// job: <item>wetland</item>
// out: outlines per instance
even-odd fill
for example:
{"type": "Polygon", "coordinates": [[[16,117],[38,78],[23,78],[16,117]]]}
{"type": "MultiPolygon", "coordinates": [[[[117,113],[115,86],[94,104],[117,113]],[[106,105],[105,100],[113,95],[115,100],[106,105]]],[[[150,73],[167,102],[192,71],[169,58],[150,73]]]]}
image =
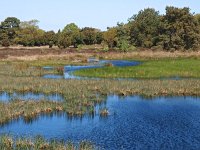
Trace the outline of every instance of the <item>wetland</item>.
{"type": "MultiPolygon", "coordinates": [[[[95,63],[87,60],[93,58],[93,54],[83,54],[77,57],[83,61],[76,61],[66,58],[51,59],[34,61],[20,60],[4,60],[0,62],[0,125],[1,145],[5,145],[11,141],[15,145],[21,141],[26,146],[33,147],[38,145],[38,139],[41,146],[47,145],[48,148],[55,146],[78,148],[83,147],[87,149],[172,149],[199,149],[199,132],[198,127],[200,124],[199,120],[200,110],[200,83],[198,69],[199,58],[191,57],[175,58],[173,57],[156,59],[143,57],[139,58],[134,56],[131,60],[128,56],[120,60],[118,54],[114,55],[108,55],[108,59],[94,59],[95,63]],[[149,75],[138,78],[135,74],[141,75],[141,70],[149,70],[150,66],[149,75]],[[108,78],[104,78],[101,74],[108,74],[104,70],[110,70],[108,78]],[[175,67],[161,67],[168,62],[175,67]],[[89,74],[89,76],[81,75],[82,72],[89,74]],[[93,72],[99,73],[99,76],[95,76],[93,72]],[[114,71],[120,72],[119,77],[114,71]],[[164,68],[165,72],[158,71],[164,68]],[[180,70],[176,68],[184,68],[180,70]],[[158,74],[154,74],[157,70],[158,74]]],[[[23,144],[19,145],[23,148],[23,144]]]]}

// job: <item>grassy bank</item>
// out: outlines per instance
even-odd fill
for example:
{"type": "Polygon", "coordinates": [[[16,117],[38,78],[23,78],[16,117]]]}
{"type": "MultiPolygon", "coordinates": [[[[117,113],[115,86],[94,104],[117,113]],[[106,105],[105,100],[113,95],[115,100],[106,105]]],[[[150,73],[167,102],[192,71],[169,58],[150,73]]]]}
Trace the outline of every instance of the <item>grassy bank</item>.
{"type": "Polygon", "coordinates": [[[41,137],[36,137],[33,139],[23,138],[13,139],[13,137],[11,136],[5,135],[0,137],[0,149],[3,150],[90,150],[97,149],[89,142],[83,141],[77,144],[75,144],[71,142],[70,142],[50,141],[50,142],[41,137]]]}
{"type": "Polygon", "coordinates": [[[80,70],[75,72],[74,74],[78,76],[96,77],[105,78],[160,78],[177,77],[195,78],[199,78],[200,76],[200,59],[198,58],[181,58],[171,59],[167,58],[169,59],[149,60],[144,60],[142,64],[138,66],[130,67],[107,67],[94,69],[80,70]]]}

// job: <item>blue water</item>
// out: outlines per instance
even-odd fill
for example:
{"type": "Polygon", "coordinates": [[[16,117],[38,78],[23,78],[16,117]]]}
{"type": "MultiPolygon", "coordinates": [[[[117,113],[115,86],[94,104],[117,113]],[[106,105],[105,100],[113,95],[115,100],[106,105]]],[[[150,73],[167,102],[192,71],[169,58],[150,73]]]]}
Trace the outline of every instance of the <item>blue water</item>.
{"type": "MultiPolygon", "coordinates": [[[[85,69],[99,68],[103,67],[107,64],[111,64],[116,67],[121,67],[136,66],[140,64],[141,64],[141,62],[135,61],[119,60],[100,60],[100,61],[93,63],[88,63],[88,65],[86,66],[77,66],[69,65],[64,67],[64,76],[59,75],[55,75],[51,74],[52,75],[47,74],[49,75],[44,75],[43,78],[52,79],[50,78],[55,79],[62,79],[60,78],[69,79],[93,79],[97,80],[100,78],[94,78],[82,77],[76,76],[72,73],[74,73],[74,71],[85,69]]],[[[52,67],[44,67],[44,69],[52,69],[52,67]]]]}
{"type": "Polygon", "coordinates": [[[17,93],[15,92],[10,94],[6,92],[2,92],[1,94],[0,92],[0,102],[10,102],[10,101],[18,99],[19,100],[32,100],[37,101],[43,99],[43,100],[58,101],[63,101],[64,98],[61,95],[57,94],[51,94],[47,95],[40,93],[30,93],[32,92],[24,93],[17,93]]]}
{"type": "Polygon", "coordinates": [[[82,140],[87,140],[92,141],[95,145],[103,148],[116,150],[117,149],[150,149],[154,150],[161,149],[172,149],[176,150],[200,149],[200,98],[188,97],[161,97],[150,99],[145,99],[138,96],[129,97],[107,96],[107,102],[101,107],[107,107],[110,113],[107,117],[101,117],[98,113],[93,117],[86,116],[82,118],[69,119],[66,114],[57,115],[55,114],[47,116],[40,116],[32,122],[28,123],[20,119],[0,128],[0,134],[6,133],[10,133],[16,136],[30,136],[41,135],[48,139],[63,139],[66,141],[71,140],[75,142],[79,142],[82,140]]]}
{"type": "Polygon", "coordinates": [[[51,74],[47,74],[43,76],[43,78],[48,79],[64,79],[64,76],[62,75],[51,74]]]}
{"type": "MultiPolygon", "coordinates": [[[[77,66],[69,65],[64,67],[64,75],[60,75],[50,74],[44,75],[43,78],[50,79],[70,79],[87,80],[99,80],[102,78],[90,77],[83,77],[74,75],[74,71],[85,69],[99,68],[104,67],[105,67],[106,64],[111,64],[116,67],[121,67],[136,66],[141,64],[141,62],[136,61],[118,60],[101,60],[97,62],[95,58],[94,58],[88,61],[89,62],[87,66],[77,66]],[[94,61],[92,60],[94,59],[94,61]]],[[[173,77],[164,77],[156,78],[154,79],[165,80],[178,80],[191,79],[191,78],[175,76],[173,77]]],[[[128,80],[132,81],[135,80],[139,80],[136,78],[110,78],[108,79],[117,80],[128,80]]],[[[54,68],[52,67],[50,67],[48,66],[43,68],[46,70],[50,70],[54,68]]],[[[195,79],[200,79],[198,78],[192,78],[195,79]]]]}

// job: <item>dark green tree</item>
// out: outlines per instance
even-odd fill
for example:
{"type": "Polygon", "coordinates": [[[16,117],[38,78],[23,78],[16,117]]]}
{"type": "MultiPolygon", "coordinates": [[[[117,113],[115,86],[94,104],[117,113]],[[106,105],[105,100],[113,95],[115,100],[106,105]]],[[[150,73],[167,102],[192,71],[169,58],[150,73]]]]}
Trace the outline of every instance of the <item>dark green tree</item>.
{"type": "Polygon", "coordinates": [[[96,44],[101,44],[103,40],[103,33],[100,31],[99,30],[96,34],[96,44]]]}
{"type": "Polygon", "coordinates": [[[72,40],[70,36],[68,34],[64,33],[60,33],[58,39],[58,47],[62,49],[62,48],[66,48],[72,45],[72,40]]]}
{"type": "Polygon", "coordinates": [[[162,31],[160,34],[160,40],[163,41],[163,47],[168,50],[173,49],[177,50],[180,49],[194,49],[199,47],[200,34],[198,21],[197,21],[192,13],[190,13],[190,9],[185,7],[186,8],[166,7],[166,13],[162,18],[162,31]]]}
{"type": "Polygon", "coordinates": [[[10,17],[6,18],[2,23],[1,21],[0,30],[1,30],[0,33],[4,34],[8,34],[7,35],[5,39],[1,39],[5,41],[10,41],[8,42],[3,42],[6,43],[14,44],[13,41],[16,36],[16,32],[19,30],[20,20],[14,17],[10,17]]]}
{"type": "Polygon", "coordinates": [[[84,44],[89,45],[96,44],[97,42],[97,33],[101,31],[99,30],[94,28],[86,27],[82,29],[81,32],[83,35],[83,40],[84,44]]]}
{"type": "Polygon", "coordinates": [[[154,9],[150,8],[148,8],[143,10],[142,10],[137,14],[132,17],[129,21],[130,29],[130,35],[132,44],[133,44],[138,47],[140,47],[151,48],[151,47],[156,45],[158,34],[158,30],[160,22],[160,19],[159,12],[154,9]]]}
{"type": "Polygon", "coordinates": [[[76,24],[72,23],[67,25],[66,25],[62,32],[60,36],[59,37],[58,44],[61,48],[63,46],[64,48],[74,45],[72,46],[77,47],[82,41],[81,37],[80,30],[76,24]]]}
{"type": "Polygon", "coordinates": [[[49,45],[49,48],[52,48],[55,43],[56,45],[56,35],[54,31],[47,31],[49,32],[45,32],[43,38],[45,42],[45,45],[49,45]]]}
{"type": "Polygon", "coordinates": [[[20,20],[14,17],[9,17],[5,19],[1,24],[1,28],[4,29],[8,29],[19,28],[20,22],[20,20]]]}
{"type": "Polygon", "coordinates": [[[117,30],[117,37],[118,41],[117,42],[117,46],[120,50],[125,51],[127,51],[129,49],[130,45],[130,28],[129,24],[119,23],[118,23],[116,28],[117,30]]]}

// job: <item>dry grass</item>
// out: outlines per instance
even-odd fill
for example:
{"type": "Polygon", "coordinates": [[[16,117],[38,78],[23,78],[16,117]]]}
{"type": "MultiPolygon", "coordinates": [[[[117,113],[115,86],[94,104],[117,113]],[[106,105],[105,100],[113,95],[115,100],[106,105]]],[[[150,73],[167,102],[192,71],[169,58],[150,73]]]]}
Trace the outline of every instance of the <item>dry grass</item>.
{"type": "Polygon", "coordinates": [[[80,62],[87,59],[87,58],[95,56],[96,57],[103,59],[152,59],[171,58],[177,58],[182,57],[180,58],[196,57],[200,57],[200,51],[194,52],[178,52],[180,51],[172,52],[155,51],[151,51],[150,50],[146,51],[137,51],[124,53],[114,52],[105,52],[107,53],[98,52],[91,53],[67,52],[67,51],[63,54],[48,54],[46,55],[38,54],[31,56],[7,56],[9,57],[3,60],[7,60],[14,61],[18,60],[29,61],[40,60],[44,60],[60,59],[69,60],[80,62]]]}
{"type": "Polygon", "coordinates": [[[75,144],[69,141],[70,142],[64,142],[66,143],[59,141],[54,141],[56,140],[50,141],[50,142],[39,136],[35,137],[34,139],[24,138],[23,137],[15,139],[11,136],[7,135],[4,135],[0,137],[0,149],[3,150],[92,150],[97,149],[91,142],[83,141],[77,144],[75,144]]]}

